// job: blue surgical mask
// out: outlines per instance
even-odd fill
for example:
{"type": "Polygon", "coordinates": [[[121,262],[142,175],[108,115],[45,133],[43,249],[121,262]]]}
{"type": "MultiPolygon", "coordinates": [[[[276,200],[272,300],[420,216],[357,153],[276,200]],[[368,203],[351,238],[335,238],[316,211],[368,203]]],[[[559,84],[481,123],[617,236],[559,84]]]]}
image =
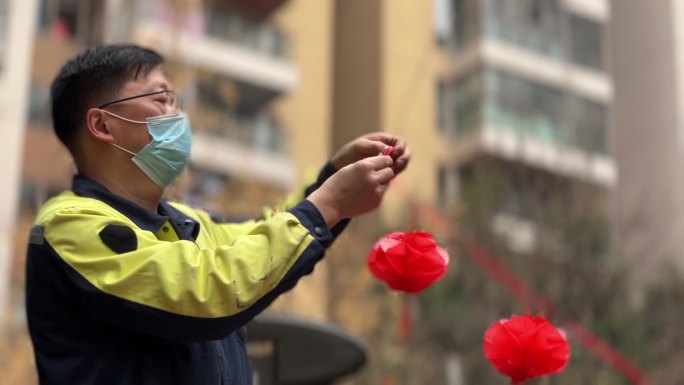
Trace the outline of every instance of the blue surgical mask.
{"type": "Polygon", "coordinates": [[[162,115],[148,118],[144,121],[130,120],[104,110],[103,111],[110,115],[131,123],[146,124],[152,140],[136,154],[113,143],[116,147],[133,155],[132,161],[157,185],[164,188],[171,184],[183,171],[189,162],[192,136],[189,122],[185,114],[162,115]]]}

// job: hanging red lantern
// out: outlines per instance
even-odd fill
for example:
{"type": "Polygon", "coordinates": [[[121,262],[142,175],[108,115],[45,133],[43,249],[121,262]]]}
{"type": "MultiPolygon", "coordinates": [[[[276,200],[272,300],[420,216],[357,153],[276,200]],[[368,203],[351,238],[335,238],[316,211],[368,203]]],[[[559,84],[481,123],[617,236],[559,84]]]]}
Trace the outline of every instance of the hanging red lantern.
{"type": "Polygon", "coordinates": [[[519,384],[533,377],[558,373],[565,369],[569,361],[570,355],[570,348],[567,340],[563,334],[543,317],[523,316],[513,316],[509,319],[503,319],[496,322],[489,328],[484,337],[484,351],[486,356],[498,371],[510,377],[513,384],[519,384]]]}
{"type": "Polygon", "coordinates": [[[428,287],[445,274],[449,263],[449,254],[437,244],[430,233],[422,231],[413,232],[391,232],[377,242],[369,254],[367,260],[368,266],[373,275],[385,283],[394,290],[412,293],[417,293],[428,287]]]}

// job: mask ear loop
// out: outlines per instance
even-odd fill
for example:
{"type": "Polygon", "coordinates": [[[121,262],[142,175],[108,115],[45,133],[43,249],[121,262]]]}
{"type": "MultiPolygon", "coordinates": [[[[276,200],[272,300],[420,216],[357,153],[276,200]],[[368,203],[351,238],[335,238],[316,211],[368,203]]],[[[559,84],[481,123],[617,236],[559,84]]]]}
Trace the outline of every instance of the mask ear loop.
{"type": "Polygon", "coordinates": [[[137,154],[122,147],[114,143],[110,142],[110,144],[123,151],[131,155],[136,156],[137,154]]]}
{"type": "MultiPolygon", "coordinates": [[[[102,111],[109,115],[110,115],[125,121],[136,124],[147,124],[147,122],[138,121],[129,119],[123,117],[103,109],[99,109],[102,111]]],[[[122,147],[112,142],[110,142],[110,144],[119,149],[131,155],[136,156],[137,154],[122,147]]]]}
{"type": "Polygon", "coordinates": [[[136,124],[147,124],[147,122],[145,121],[138,121],[126,118],[118,115],[106,110],[102,109],[99,109],[109,115],[113,116],[124,121],[136,124]]]}

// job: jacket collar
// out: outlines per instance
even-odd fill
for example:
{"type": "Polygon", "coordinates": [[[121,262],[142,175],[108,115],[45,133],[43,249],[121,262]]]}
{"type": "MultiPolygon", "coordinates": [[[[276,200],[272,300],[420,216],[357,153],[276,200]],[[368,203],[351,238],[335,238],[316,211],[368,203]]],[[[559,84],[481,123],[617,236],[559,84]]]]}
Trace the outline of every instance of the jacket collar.
{"type": "Polygon", "coordinates": [[[107,204],[124,215],[136,224],[139,228],[156,233],[168,221],[174,224],[179,233],[179,237],[183,239],[194,239],[199,232],[199,223],[193,219],[187,216],[163,200],[160,202],[156,213],[151,212],[136,203],[125,199],[111,192],[104,186],[90,178],[79,174],[74,176],[72,187],[73,192],[78,195],[99,200],[107,204]]]}

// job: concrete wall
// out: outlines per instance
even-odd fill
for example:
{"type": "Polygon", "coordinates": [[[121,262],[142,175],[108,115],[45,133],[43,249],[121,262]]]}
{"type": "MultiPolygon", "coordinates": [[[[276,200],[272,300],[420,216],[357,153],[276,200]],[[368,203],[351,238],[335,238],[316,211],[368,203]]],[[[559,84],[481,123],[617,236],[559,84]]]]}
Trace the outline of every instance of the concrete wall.
{"type": "Polygon", "coordinates": [[[635,266],[637,282],[652,279],[660,263],[675,262],[681,265],[684,261],[682,235],[684,223],[684,150],[682,110],[681,58],[684,40],[675,33],[680,28],[682,14],[674,12],[673,1],[612,0],[611,36],[613,40],[611,57],[615,88],[614,117],[615,158],[618,165],[618,183],[614,197],[617,243],[624,257],[635,266]]]}

